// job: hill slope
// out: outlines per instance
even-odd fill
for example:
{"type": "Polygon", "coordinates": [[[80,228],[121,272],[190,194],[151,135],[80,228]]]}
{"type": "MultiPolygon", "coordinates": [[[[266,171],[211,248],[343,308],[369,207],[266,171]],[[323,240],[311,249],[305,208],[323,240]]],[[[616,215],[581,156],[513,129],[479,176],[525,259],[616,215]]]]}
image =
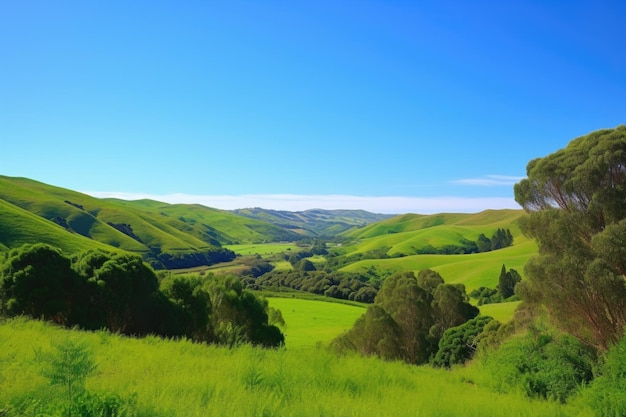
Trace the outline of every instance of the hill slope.
{"type": "Polygon", "coordinates": [[[164,253],[180,256],[211,251],[222,244],[263,242],[293,238],[297,235],[272,224],[239,216],[229,212],[196,205],[171,205],[150,200],[128,201],[109,199],[99,199],[77,192],[49,185],[28,179],[0,176],[0,208],[2,215],[0,219],[0,244],[5,247],[15,247],[25,243],[48,242],[68,252],[75,252],[78,248],[107,247],[139,253],[146,257],[160,256],[164,253]]]}

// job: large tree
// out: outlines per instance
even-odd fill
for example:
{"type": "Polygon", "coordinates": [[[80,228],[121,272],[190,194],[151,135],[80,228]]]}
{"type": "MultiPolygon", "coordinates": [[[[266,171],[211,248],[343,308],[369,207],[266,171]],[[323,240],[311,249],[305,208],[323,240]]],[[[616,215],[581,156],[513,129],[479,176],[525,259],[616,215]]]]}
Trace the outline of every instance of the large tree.
{"type": "Polygon", "coordinates": [[[619,340],[626,324],[626,252],[624,244],[626,240],[626,126],[622,125],[616,128],[596,131],[573,140],[565,147],[545,157],[532,160],[527,164],[527,177],[514,186],[515,200],[530,214],[521,221],[522,232],[537,241],[540,252],[527,263],[525,271],[527,279],[520,283],[519,293],[524,300],[542,305],[555,320],[556,324],[588,345],[604,350],[619,340]]]}

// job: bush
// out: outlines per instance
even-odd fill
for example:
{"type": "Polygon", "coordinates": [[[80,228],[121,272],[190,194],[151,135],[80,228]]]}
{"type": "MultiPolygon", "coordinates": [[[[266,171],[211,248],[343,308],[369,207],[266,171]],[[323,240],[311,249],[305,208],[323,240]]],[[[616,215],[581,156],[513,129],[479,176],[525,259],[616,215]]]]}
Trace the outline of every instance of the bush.
{"type": "Polygon", "coordinates": [[[432,364],[438,367],[450,367],[455,364],[462,364],[472,358],[477,348],[477,337],[483,330],[487,324],[494,319],[488,316],[479,316],[466,322],[459,326],[453,327],[445,331],[439,343],[439,349],[433,359],[432,364]]]}
{"type": "Polygon", "coordinates": [[[594,352],[569,335],[563,334],[552,334],[546,331],[540,331],[531,328],[526,335],[514,337],[503,343],[498,350],[487,353],[484,362],[485,370],[491,374],[493,382],[498,390],[505,391],[513,391],[520,390],[529,397],[556,400],[564,403],[576,390],[593,379],[592,368],[595,358],[594,352]]]}
{"type": "Polygon", "coordinates": [[[626,380],[626,337],[623,337],[620,342],[609,350],[604,363],[600,368],[599,375],[592,383],[590,387],[583,395],[583,400],[593,409],[597,416],[602,417],[607,416],[622,416],[626,415],[626,380]]]}

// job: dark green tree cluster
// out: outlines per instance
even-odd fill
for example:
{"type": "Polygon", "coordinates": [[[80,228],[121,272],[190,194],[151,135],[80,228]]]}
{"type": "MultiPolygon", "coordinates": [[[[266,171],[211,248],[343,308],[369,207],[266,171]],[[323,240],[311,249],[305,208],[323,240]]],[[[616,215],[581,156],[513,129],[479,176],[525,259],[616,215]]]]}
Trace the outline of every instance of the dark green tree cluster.
{"type": "Polygon", "coordinates": [[[372,303],[378,291],[377,286],[371,283],[368,276],[354,273],[316,271],[306,264],[303,259],[299,265],[299,269],[288,271],[272,271],[254,279],[244,279],[245,287],[255,290],[272,290],[279,291],[285,289],[290,289],[309,292],[330,297],[367,303],[372,303]]]}
{"type": "Polygon", "coordinates": [[[463,285],[446,284],[439,274],[431,270],[422,270],[417,276],[412,272],[397,273],[386,279],[377,296],[374,303],[349,331],[334,340],[333,345],[338,351],[355,351],[364,355],[374,355],[387,359],[399,359],[412,364],[420,364],[428,362],[437,352],[439,341],[446,330],[459,325],[477,316],[479,309],[469,304],[463,285]]]}
{"type": "Polygon", "coordinates": [[[538,254],[526,264],[525,280],[518,285],[517,291],[524,301],[544,307],[560,328],[592,347],[604,351],[621,339],[626,322],[626,126],[622,125],[616,128],[596,131],[573,140],[565,147],[545,157],[532,160],[527,164],[527,178],[515,185],[515,200],[529,213],[520,223],[523,233],[538,242],[538,254]]]}
{"type": "Polygon", "coordinates": [[[487,238],[484,234],[480,234],[476,241],[479,252],[487,252],[504,248],[514,245],[513,244],[514,239],[509,229],[504,229],[498,228],[492,235],[491,239],[487,238]]]}
{"type": "Polygon", "coordinates": [[[268,324],[267,303],[242,289],[242,285],[235,277],[216,278],[212,276],[204,279],[176,277],[164,280],[161,289],[154,271],[137,256],[96,250],[89,250],[68,258],[57,249],[44,244],[35,244],[12,250],[0,266],[0,312],[5,316],[25,315],[50,321],[68,327],[77,326],[84,329],[104,329],[130,335],[154,334],[169,337],[184,336],[196,341],[226,343],[225,328],[229,327],[237,332],[237,340],[265,346],[279,346],[285,341],[279,329],[268,324]]]}
{"type": "Polygon", "coordinates": [[[475,241],[467,239],[463,239],[456,245],[451,244],[445,245],[439,248],[436,248],[431,245],[427,245],[417,250],[417,254],[467,254],[487,252],[504,248],[512,245],[514,239],[509,229],[503,229],[499,228],[493,234],[491,239],[481,233],[475,241]]]}
{"type": "Polygon", "coordinates": [[[515,288],[521,280],[521,275],[514,269],[506,270],[506,266],[502,264],[502,267],[496,288],[490,288],[482,286],[470,292],[470,297],[476,299],[478,305],[498,303],[511,299],[515,294],[515,288]]]}
{"type": "Polygon", "coordinates": [[[179,252],[175,253],[161,252],[160,248],[152,248],[152,251],[146,255],[145,260],[155,269],[176,269],[191,268],[199,266],[208,266],[223,262],[230,262],[236,258],[236,254],[231,250],[218,246],[214,246],[209,249],[192,252],[179,252]]]}

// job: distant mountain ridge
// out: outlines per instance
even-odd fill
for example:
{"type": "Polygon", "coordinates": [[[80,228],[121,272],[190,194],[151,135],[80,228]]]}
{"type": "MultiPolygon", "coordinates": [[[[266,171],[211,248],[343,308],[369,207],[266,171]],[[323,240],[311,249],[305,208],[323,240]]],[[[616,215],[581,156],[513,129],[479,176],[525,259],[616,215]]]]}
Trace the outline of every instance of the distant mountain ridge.
{"type": "Polygon", "coordinates": [[[369,224],[377,222],[394,217],[394,215],[373,213],[363,210],[334,210],[312,209],[297,212],[274,210],[259,208],[248,208],[232,210],[233,213],[250,218],[269,222],[281,227],[295,232],[304,236],[322,236],[331,237],[355,228],[365,227],[369,224]]]}

